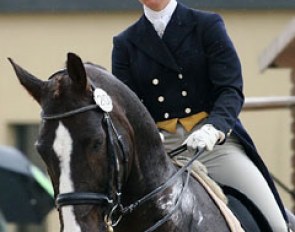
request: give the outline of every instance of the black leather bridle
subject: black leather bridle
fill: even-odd
[[[109,160],[109,167],[110,173],[113,181],[110,181],[108,188],[109,188],[108,194],[103,193],[85,192],[78,192],[62,193],[57,195],[55,202],[58,209],[64,206],[71,205],[108,205],[109,210],[109,214],[105,217],[105,221],[109,221],[112,220],[112,215],[116,209],[117,210],[118,206],[122,206],[121,201],[121,195],[122,183],[125,178],[127,178],[128,168],[128,156],[125,151],[124,146],[121,135],[119,135],[112,121],[110,116],[108,112],[103,112],[103,118],[102,122],[106,129],[107,144],[107,148]],[[72,116],[81,113],[92,110],[100,110],[99,106],[95,104],[90,105],[76,109],[63,113],[51,115],[47,115],[41,112],[41,116],[43,120],[57,120]],[[120,162],[119,153],[120,153],[123,159],[124,168],[123,171]],[[119,152],[115,152],[115,146],[119,147]],[[113,192],[113,186],[115,186],[115,190]]]
[[[103,123],[106,129],[107,137],[107,146],[110,168],[113,181],[110,181],[108,188],[109,188],[108,194],[92,192],[74,192],[58,194],[55,201],[58,209],[64,206],[71,205],[100,205],[104,204],[108,206],[110,212],[105,217],[105,223],[110,227],[117,226],[123,215],[131,213],[138,207],[155,196],[157,194],[163,191],[175,182],[176,178],[180,176],[186,171],[188,172],[186,179],[179,194],[174,207],[170,213],[150,227],[144,232],[151,232],[169,220],[172,215],[176,210],[180,203],[181,196],[188,185],[188,182],[190,174],[190,168],[193,163],[204,150],[197,151],[190,161],[175,173],[164,183],[129,206],[124,207],[121,202],[122,186],[123,181],[126,180],[128,171],[128,155],[125,151],[121,135],[119,135],[114,125],[108,112],[103,112]],[[61,119],[92,110],[101,110],[97,104],[92,104],[83,107],[59,114],[49,115],[41,113],[42,120],[57,120]],[[181,152],[185,151],[187,146],[183,145],[174,150],[170,155],[172,157]],[[124,169],[121,170],[119,154],[115,150],[115,146],[119,147],[119,151],[123,159]],[[113,215],[116,210],[117,218],[113,223]],[[113,191],[113,186],[115,186],[115,191]]]
[[[112,162],[115,167],[116,185],[116,189],[119,194],[121,189],[122,183],[120,176],[121,171],[120,168],[120,164],[119,157],[118,153],[113,150],[115,146],[114,141],[118,142],[119,147],[124,159],[124,163],[128,163],[128,158],[125,152],[123,145],[122,136],[120,136],[115,128],[111,119],[109,113],[105,112],[103,114],[103,122],[106,128],[107,138],[107,143],[109,156],[112,160]],[[113,200],[109,197],[104,194],[90,193],[67,193],[65,194],[58,194],[56,202],[58,207],[71,204],[75,205],[82,204],[91,204],[101,203],[101,200],[113,205]],[[42,112],[41,116],[43,120],[57,120],[72,116],[81,113],[92,110],[99,109],[99,105],[93,104],[88,106],[82,107],[78,109],[72,110],[64,113],[52,115],[47,115]],[[115,139],[113,138],[115,134]]]

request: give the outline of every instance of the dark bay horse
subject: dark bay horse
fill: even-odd
[[[152,118],[134,93],[104,69],[96,65],[83,63],[77,55],[68,53],[66,68],[55,73],[46,82],[38,79],[15,63],[10,59],[19,80],[24,87],[40,105],[42,109],[40,131],[36,146],[46,165],[54,187],[56,202],[60,217],[61,231],[68,232],[102,232],[106,231],[129,232],[159,231],[164,232],[228,232],[229,228],[219,210],[202,186],[185,172],[175,175],[178,171],[169,158],[165,153],[158,131]]]

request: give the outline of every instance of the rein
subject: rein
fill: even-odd
[[[201,154],[204,150],[205,149],[199,149],[201,150],[197,150],[191,159],[187,164],[182,167],[175,173],[164,183],[157,188],[134,203],[128,206],[123,208],[122,213],[123,211],[123,214],[127,213],[131,213],[135,208],[141,205],[145,202],[150,199],[155,195],[160,192],[166,189],[172,183],[182,174],[187,170],[190,172],[191,171],[187,169],[189,169],[192,164]],[[181,147],[181,146],[174,149],[176,150]],[[189,172],[188,177],[189,177],[189,173],[190,174]]]
[[[108,112],[107,112],[98,104],[93,104],[86,106],[63,113],[51,115],[46,115],[43,111],[41,114],[41,118],[45,120],[56,120],[61,119],[85,112],[87,111],[99,109],[103,111],[103,122],[106,128],[107,140],[107,149],[110,154],[109,159],[110,157],[109,167],[112,179],[108,186],[109,192],[108,194],[88,192],[74,192],[58,194],[56,198],[56,206],[58,210],[63,206],[72,205],[97,204],[99,205],[104,204],[108,205],[110,211],[105,217],[105,221],[108,231],[112,231],[114,226],[117,226],[123,216],[131,213],[138,207],[169,187],[180,176],[186,171],[188,172],[184,183],[174,206],[172,210],[168,214],[145,231],[143,232],[151,232],[169,220],[180,204],[180,200],[188,185],[192,164],[204,150],[204,149],[197,150],[189,162],[181,168],[175,173],[164,183],[132,204],[124,207],[121,202],[121,198],[122,192],[121,192],[123,180],[126,180],[128,171],[128,157],[125,151],[121,135],[119,135]],[[187,149],[186,145],[182,145],[167,154],[172,158],[176,156]],[[115,145],[114,140],[117,140],[117,145],[123,158],[124,166],[123,172],[121,169],[119,157],[118,153],[114,149]],[[113,215],[116,210],[117,212],[117,220],[113,223]],[[113,190],[113,182],[115,187],[115,193]],[[94,85],[91,83],[92,88],[96,89]]]
[[[154,224],[153,226],[143,232],[151,232],[153,231],[160,226],[170,219],[170,218],[179,206],[181,197],[188,185],[188,183],[191,171],[191,166],[196,159],[204,152],[204,148],[197,150],[189,162],[187,163],[182,167],[175,173],[164,183],[157,188],[134,203],[128,206],[123,208],[122,211],[123,215],[129,213],[131,213],[133,210],[152,198],[157,194],[162,191],[169,187],[170,184],[174,183],[176,179],[186,171],[188,172],[187,175],[186,180],[178,197],[176,201],[176,203],[174,207],[169,214],[168,214],[163,218]],[[183,150],[183,145],[178,147],[174,150],[171,152],[177,151],[177,155],[185,150]],[[181,152],[178,151],[180,148]]]

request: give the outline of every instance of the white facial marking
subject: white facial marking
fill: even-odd
[[[59,125],[56,131],[56,136],[53,144],[53,148],[60,162],[60,168],[59,193],[65,193],[74,192],[73,182],[71,178],[71,172],[70,168],[72,148],[73,146],[73,142],[70,134],[66,127],[59,121]],[[76,220],[73,210],[73,206],[65,206],[61,208],[61,213],[63,217],[64,228],[63,232],[81,232],[81,229]]]

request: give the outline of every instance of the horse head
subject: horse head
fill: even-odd
[[[115,78],[107,71],[96,65],[83,63],[77,55],[69,53],[65,69],[58,71],[51,75],[46,82],[34,76],[15,63],[12,59],[9,59],[20,82],[33,98],[38,102],[42,109],[40,129],[36,147],[46,165],[53,184],[61,225],[61,230],[66,232],[93,231],[106,231],[111,228],[112,215],[116,209],[124,204],[128,204],[137,199],[137,194],[147,193],[156,187],[161,179],[169,177],[171,173],[163,174],[170,166],[166,165],[167,161],[156,126],[146,110],[133,92]],[[148,160],[153,166],[162,165],[158,172],[149,171]],[[96,92],[99,96],[94,96]]]

